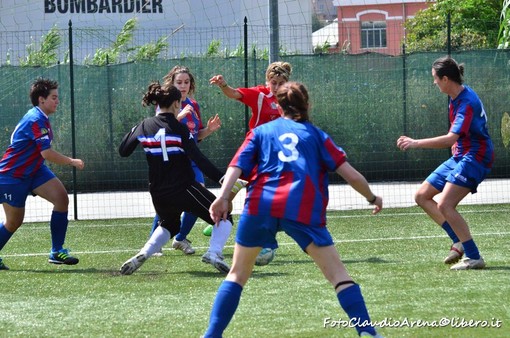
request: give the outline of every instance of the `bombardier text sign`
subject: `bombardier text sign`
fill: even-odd
[[[44,13],[59,13],[63,14],[72,13],[93,14],[98,13],[163,13],[162,0],[44,0]]]

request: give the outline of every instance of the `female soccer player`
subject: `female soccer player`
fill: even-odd
[[[275,238],[277,231],[283,231],[295,240],[305,253],[311,257],[334,288],[341,306],[354,321],[360,323],[370,323],[369,315],[359,287],[349,275],[338,254],[326,225],[326,208],[328,201],[328,171],[335,171],[371,204],[375,205],[374,214],[382,210],[382,198],[373,194],[365,178],[347,162],[345,152],[337,146],[327,134],[309,122],[309,101],[307,89],[301,83],[287,82],[277,91],[277,98],[282,118],[259,126],[248,133],[245,140],[230,163],[218,197],[210,207],[211,216],[216,223],[223,220],[228,216],[228,197],[232,187],[240,175],[249,173],[256,167],[258,176],[247,187],[247,197],[237,230],[232,267],[225,280],[220,286],[213,305],[208,328],[204,337],[221,337],[237,308],[243,288],[251,274],[258,253],[264,245],[270,244],[272,248],[278,247]],[[375,329],[370,325],[357,325],[356,329],[360,335],[378,336]]]
[[[164,86],[174,85],[181,93],[182,97],[181,110],[176,118],[182,123],[187,126],[194,139],[197,143],[206,138],[221,127],[221,121],[217,114],[209,119],[206,127],[204,127],[201,118],[200,108],[198,104],[192,97],[196,89],[195,79],[188,67],[178,65],[172,68],[164,78]],[[180,231],[174,238],[172,245],[173,249],[181,250],[185,254],[190,255],[196,253],[187,237],[192,229],[197,219],[192,213],[184,212],[181,218],[181,226]],[[203,185],[205,181],[202,173],[195,163],[192,162],[192,167],[195,174],[195,180]],[[156,215],[153,221],[153,225],[150,234],[152,234],[158,225],[159,217]],[[161,256],[162,252],[156,254]]]
[[[260,125],[278,118],[281,116],[277,108],[276,93],[281,86],[288,82],[292,71],[292,67],[290,63],[277,61],[272,63],[267,67],[265,76],[266,80],[265,85],[259,85],[254,87],[244,88],[239,88],[235,89],[229,86],[222,75],[213,76],[210,80],[211,84],[218,85],[224,94],[229,98],[237,100],[250,107],[252,114],[249,123],[250,130]],[[268,260],[261,255],[257,258],[256,265],[265,265],[272,261],[272,258]],[[244,178],[251,182],[253,173]],[[264,248],[263,252],[270,250],[270,248]]]
[[[181,110],[181,92],[173,85],[163,87],[158,82],[154,82],[149,85],[147,93],[143,97],[143,105],[156,105],[161,107],[155,116],[146,119],[141,122],[125,135],[119,147],[119,154],[124,157],[130,156],[140,143],[143,147],[149,167],[149,189],[156,212],[160,218],[159,225],[139,253],[124,263],[120,269],[120,273],[126,275],[132,274],[150,257],[180,231],[180,217],[182,212],[191,212],[210,224],[214,224],[207,210],[216,196],[196,181],[190,159],[212,180],[219,182],[223,175],[201,152],[188,128],[176,119]],[[209,263],[218,270],[225,273],[229,271],[229,266],[223,261],[222,252],[225,243],[215,242],[217,246],[208,248],[211,254]],[[225,229],[230,233],[232,226],[231,217],[218,228]]]
[[[63,246],[65,241],[68,224],[68,207],[69,201],[67,192],[63,184],[45,164],[45,160],[60,165],[67,165],[80,169],[84,169],[84,162],[80,159],[70,158],[52,149],[53,131],[50,124],[49,116],[55,113],[59,103],[58,82],[47,79],[39,78],[32,83],[30,91],[30,97],[33,108],[28,111],[20,121],[11,136],[11,143],[0,161],[0,201],[3,205],[6,218],[4,222],[0,224],[0,250],[4,247],[14,233],[22,224],[24,219],[26,198],[31,193],[39,196],[54,204],[50,222],[52,245],[48,263],[74,265],[79,262],[78,258],[71,256]],[[0,259],[0,270],[7,270],[8,268]]]
[[[401,136],[397,141],[397,146],[402,150],[407,150],[413,148],[452,148],[453,155],[429,175],[415,194],[415,199],[418,205],[439,225],[443,228],[452,240],[453,244],[448,255],[443,261],[447,264],[457,263],[450,267],[454,270],[480,269],[485,267],[485,263],[471,235],[467,223],[456,209],[461,200],[470,192],[475,193],[478,186],[490,172],[494,157],[494,148],[487,129],[487,117],[481,101],[476,93],[469,87],[463,84],[464,65],[456,62],[453,58],[447,56],[437,59],[432,66],[432,73],[434,84],[438,86],[439,90],[449,96],[449,111],[450,129],[446,135],[423,139],[413,139],[407,136]],[[436,203],[433,198],[442,192]],[[466,257],[458,263],[465,253]]]

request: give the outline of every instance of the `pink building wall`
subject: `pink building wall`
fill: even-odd
[[[412,0],[403,1],[387,0],[333,0],[334,5],[337,6],[339,33],[339,51],[351,54],[356,54],[368,52],[375,52],[392,55],[400,55],[402,52],[402,45],[404,40],[405,32],[403,24],[407,19],[414,17],[415,13],[428,7],[431,2]],[[361,48],[361,22],[365,21],[384,21],[386,24],[386,47],[370,48]]]

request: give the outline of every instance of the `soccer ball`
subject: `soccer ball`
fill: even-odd
[[[274,250],[270,248],[263,248],[259,253],[256,259],[255,265],[260,266],[268,265],[274,258],[275,256],[275,248]]]

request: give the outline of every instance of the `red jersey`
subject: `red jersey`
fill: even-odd
[[[237,88],[237,91],[241,93],[243,97],[238,100],[252,109],[252,115],[249,122],[249,128],[250,130],[258,126],[276,119],[281,116],[277,108],[277,100],[268,87],[260,85],[259,86],[247,88]]]

